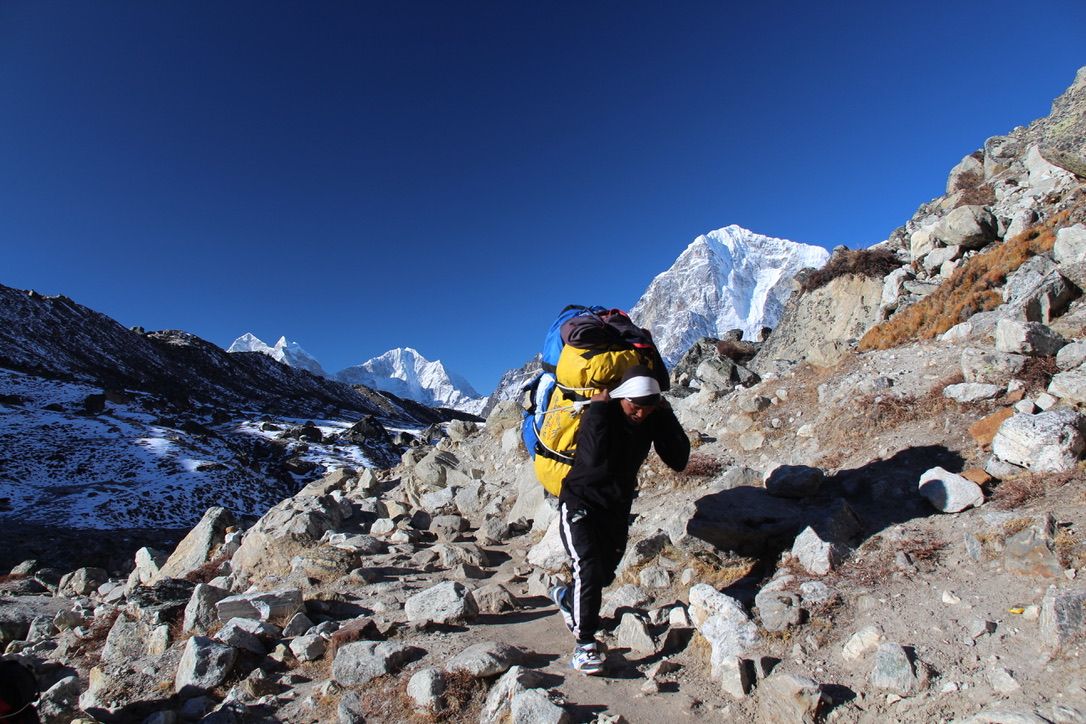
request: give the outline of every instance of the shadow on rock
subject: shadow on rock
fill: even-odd
[[[800,537],[840,546],[853,546],[891,526],[936,512],[917,490],[918,479],[928,469],[938,466],[954,471],[961,470],[964,462],[958,454],[938,445],[904,449],[890,458],[826,476],[819,469],[800,466],[786,466],[770,474],[766,488],[745,485],[711,493],[697,500],[668,532],[673,544],[696,552],[710,546],[712,552],[755,557],[772,565],[784,550],[792,550]]]

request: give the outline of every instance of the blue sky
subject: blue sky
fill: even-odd
[[[398,346],[411,346],[466,376],[482,393],[535,352],[552,317],[569,302],[630,308],[648,285],[698,234],[733,223],[763,233],[826,246],[878,243],[944,187],[948,169],[987,139],[1044,115],[1086,60],[1086,4],[1078,0],[967,0],[907,3],[715,2],[64,2],[4,0],[0,13],[0,284],[72,297],[131,326],[184,329],[224,346],[248,330],[271,343],[286,334],[335,371]]]

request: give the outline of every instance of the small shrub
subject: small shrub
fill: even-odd
[[[826,265],[807,276],[801,283],[801,291],[805,293],[821,288],[838,277],[850,274],[877,278],[881,278],[903,265],[893,252],[885,249],[861,249],[841,251],[833,255]]]
[[[1038,356],[1028,356],[1025,365],[1017,377],[1024,381],[1029,391],[1046,390],[1052,378],[1058,371],[1055,356],[1042,357]]]
[[[686,468],[682,471],[681,475],[688,477],[712,477],[718,474],[723,470],[724,466],[723,462],[716,458],[702,453],[691,453]]]

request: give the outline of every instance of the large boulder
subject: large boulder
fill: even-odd
[[[1086,66],[1079,69],[1072,85],[1059,97],[1054,101],[1051,113],[1045,124],[1040,146],[1040,152],[1047,160],[1080,177],[1086,177]]]
[[[236,522],[232,513],[227,509],[220,507],[212,507],[206,511],[200,521],[183,539],[149,582],[153,583],[165,578],[183,578],[207,563],[217,547],[223,544],[227,532]]]
[[[266,513],[245,535],[240,546],[231,559],[232,574],[239,580],[256,580],[265,576],[283,578],[291,572],[293,558],[309,553],[319,545],[324,532],[335,529],[343,522],[343,512],[338,500],[333,495],[310,495],[303,491],[297,495],[281,502]]]
[[[1073,469],[1086,444],[1082,431],[1083,420],[1079,413],[1066,407],[1034,415],[1017,414],[1005,421],[1000,427],[992,443],[992,451],[1000,460],[1038,472],[1059,472]]]
[[[969,249],[980,248],[995,239],[995,219],[985,207],[974,205],[964,205],[954,209],[936,223],[931,232],[946,247],[957,246]]]
[[[832,280],[824,286],[809,292],[793,294],[787,303],[780,322],[749,366],[760,376],[773,369],[775,360],[806,361],[817,366],[829,366],[839,361],[863,334],[880,321],[879,315],[882,299],[883,279],[847,273]]]
[[[462,623],[474,620],[478,614],[478,606],[471,592],[460,583],[453,581],[445,581],[422,591],[408,598],[404,607],[408,620],[414,622],[424,622],[428,621],[440,624]]]

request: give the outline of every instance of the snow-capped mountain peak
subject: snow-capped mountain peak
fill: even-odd
[[[680,255],[671,268],[657,276],[631,311],[634,321],[651,331],[664,359],[671,365],[696,341],[705,336],[718,337],[730,329],[742,329],[748,337],[764,327],[772,327],[777,324],[791,290],[791,280],[803,267],[821,267],[830,256],[825,248],[757,234],[734,224],[696,237]]]
[[[236,339],[227,350],[227,352],[259,352],[267,355],[286,365],[305,370],[323,377],[329,377],[318,361],[301,347],[298,343],[289,341],[285,336],[281,336],[274,346],[270,346],[251,333],[247,332]]]
[[[335,379],[352,384],[360,384],[386,391],[401,397],[414,400],[432,406],[447,407],[478,415],[487,401],[464,378],[449,371],[440,360],[430,361],[410,346],[388,351],[359,365],[349,367],[335,374]]]

